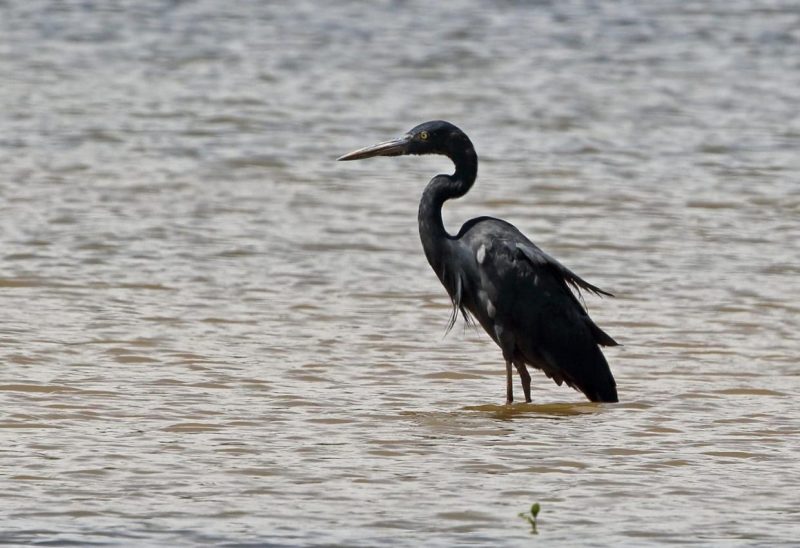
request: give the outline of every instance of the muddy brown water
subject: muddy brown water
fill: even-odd
[[[535,540],[549,545],[774,544],[800,540],[800,366],[800,154],[800,10],[795,2],[458,2],[295,3],[235,1],[48,2],[0,1],[0,351],[0,543],[68,545],[528,545]],[[597,405],[536,373],[532,404],[504,405],[504,364],[486,335],[459,325],[445,338],[449,301],[424,259],[416,231],[416,202],[428,178],[451,167],[441,158],[400,158],[338,164],[333,159],[350,150],[401,134],[421,121],[440,118],[455,122],[471,136],[481,159],[478,182],[469,195],[445,208],[450,231],[477,214],[506,218],[584,278],[618,295],[616,299],[585,298],[595,320],[624,345],[606,352],[619,385],[620,405]],[[540,502],[538,538],[516,514]]]

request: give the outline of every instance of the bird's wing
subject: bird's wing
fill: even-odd
[[[554,258],[543,251],[533,244],[528,242],[516,242],[515,246],[524,256],[528,260],[535,266],[545,267],[553,270],[568,283],[577,290],[584,289],[598,295],[614,296],[609,292],[605,291],[581,278]]]
[[[535,268],[549,271],[558,278],[563,280],[577,290],[584,289],[598,295],[612,296],[614,295],[584,280],[553,257],[543,251],[532,242],[513,225],[503,220],[490,217],[481,217],[470,220],[464,225],[455,240],[462,240],[469,249],[478,249],[482,244],[488,250],[492,250],[496,260],[510,259],[520,254]]]
[[[491,260],[485,260],[486,267],[497,268],[500,275],[495,281],[497,290],[510,292],[514,298],[505,302],[498,294],[498,300],[504,303],[503,313],[498,309],[496,319],[507,322],[507,328],[512,330],[516,355],[542,370],[559,384],[563,382],[583,392],[593,401],[616,401],[615,383],[606,361],[598,345],[610,346],[618,344],[594,323],[568,286],[603,295],[612,295],[585,281],[534,245],[518,238],[493,241]]]
[[[593,401],[616,401],[615,383],[607,363],[598,345],[608,346],[618,344],[594,323],[569,286],[602,295],[611,294],[587,282],[540,249],[510,224],[494,219],[480,219],[464,230],[460,241],[463,254],[460,265],[474,264],[474,274],[467,273],[467,283],[462,286],[462,293],[481,323],[508,355],[541,369],[559,384],[563,382],[582,391]],[[466,260],[468,253],[474,258],[472,263]],[[496,331],[499,325],[502,329],[503,337]]]
[[[598,295],[613,296],[615,295],[587,282],[549,255],[530,242],[515,242],[515,247],[522,256],[535,268],[549,270],[565,287],[565,292],[569,294],[574,304],[584,310],[583,306],[566,287],[567,284],[575,289],[580,294],[581,288]],[[596,342],[603,346],[617,346],[618,344],[613,338],[595,324],[588,315],[584,313],[585,320]]]

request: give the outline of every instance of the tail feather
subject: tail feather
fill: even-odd
[[[599,327],[587,316],[588,324],[589,328],[596,343],[602,346],[617,346],[620,344],[616,341]]]
[[[587,391],[582,391],[592,402],[603,402],[616,403],[619,401],[615,383],[612,377],[611,382],[603,384],[599,386],[594,386],[594,391],[591,392]]]
[[[615,403],[619,401],[616,387],[616,383],[609,366],[604,356],[599,348],[595,347],[596,353],[591,367],[586,370],[579,381],[575,382],[575,387],[583,393],[590,401],[597,402],[610,402]]]
[[[582,352],[572,353],[568,356],[563,354],[558,357],[552,353],[545,351],[541,353],[543,360],[537,360],[525,359],[529,364],[542,370],[560,386],[564,381],[568,386],[581,392],[592,402],[608,402],[615,403],[619,401],[614,377],[606,360],[599,347],[593,344]]]

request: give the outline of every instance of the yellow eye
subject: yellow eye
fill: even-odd
[[[429,136],[427,131],[422,130],[419,134],[420,139],[424,141],[425,140],[427,140]]]

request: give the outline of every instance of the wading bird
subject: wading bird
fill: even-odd
[[[441,212],[445,200],[465,196],[477,177],[477,156],[468,135],[447,121],[430,121],[415,127],[402,137],[357,150],[343,156],[338,160],[355,160],[379,156],[438,154],[448,156],[456,166],[453,175],[440,174],[433,177],[424,190],[419,207],[418,219],[420,235],[426,258],[449,294],[454,307],[447,330],[453,327],[459,310],[468,324],[473,316],[501,349],[506,366],[507,403],[513,403],[512,364],[519,372],[526,401],[531,402],[530,392],[531,378],[526,365],[540,369],[559,385],[564,383],[582,392],[591,401],[618,402],[615,381],[605,358],[598,345],[615,346],[617,342],[594,323],[569,287],[579,292],[581,288],[599,295],[612,295],[582,279],[536,246],[510,223],[492,217],[478,217],[465,223],[457,235],[450,235],[444,228]]]

